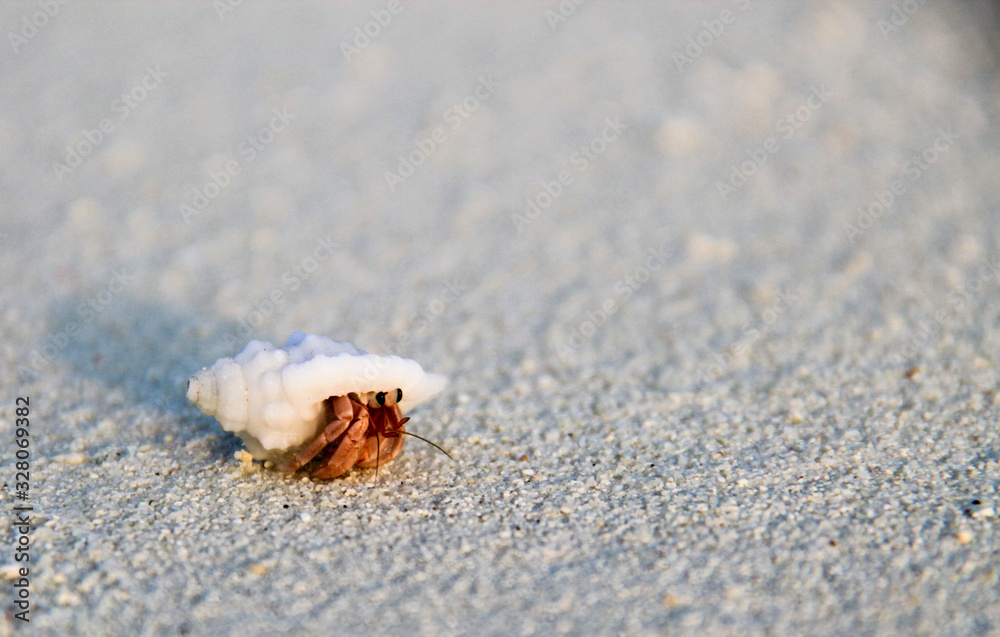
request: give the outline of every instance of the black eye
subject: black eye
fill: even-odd
[[[386,395],[385,392],[378,392],[376,395],[376,401],[380,406],[384,406],[385,404],[385,399]]]
[[[397,394],[396,403],[401,402],[403,394],[401,388],[397,388]]]

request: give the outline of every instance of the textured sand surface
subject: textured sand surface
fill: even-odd
[[[997,12],[986,3],[567,3],[555,3],[488,5],[111,4],[5,4],[0,9],[0,354],[0,452],[5,520],[15,502],[15,397],[31,397],[31,624],[14,619],[16,529],[7,523],[0,547],[1,634],[176,635],[1000,635],[1000,378],[1000,75]],[[397,352],[451,378],[444,394],[412,412],[411,429],[449,448],[457,462],[412,439],[393,465],[322,484],[239,461],[240,442],[183,399],[187,376],[256,338],[282,343],[295,330],[324,334],[374,352]]]

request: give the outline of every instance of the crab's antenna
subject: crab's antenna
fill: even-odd
[[[400,433],[414,437],[421,440],[437,449],[446,455],[450,459],[454,462],[454,458],[444,449],[435,443],[423,437],[405,430],[401,430]]]

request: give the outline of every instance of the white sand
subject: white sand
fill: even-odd
[[[0,309],[4,507],[13,506],[15,396],[30,396],[32,426],[32,623],[12,620],[12,580],[4,580],[1,634],[176,635],[777,635],[996,634],[1000,633],[998,363],[1000,340],[1000,110],[996,11],[986,3],[923,3],[893,31],[891,4],[585,4],[551,29],[553,2],[499,7],[435,5],[312,6],[245,2],[220,18],[209,4],[67,4],[15,48],[10,41],[40,9],[33,2],[3,5],[0,63]],[[236,460],[239,442],[183,399],[187,376],[256,338],[283,342],[294,329],[323,334],[375,352],[395,351],[451,378],[445,394],[414,411],[411,429],[451,449],[457,464],[414,439],[394,465],[323,484],[281,475]],[[347,62],[342,46],[376,17],[389,22]],[[14,531],[8,527],[0,567],[12,575]]]

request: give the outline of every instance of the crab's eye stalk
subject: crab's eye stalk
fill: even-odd
[[[386,392],[378,392],[375,396],[376,403],[380,406],[385,406],[386,402]]]
[[[385,396],[384,402],[383,406],[387,407],[391,407],[398,403],[400,399],[401,395],[401,389],[396,389],[387,392],[383,392]]]
[[[398,403],[402,401],[402,399],[403,393],[401,388],[397,388],[396,392],[397,392],[396,398],[396,402]]]

